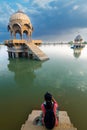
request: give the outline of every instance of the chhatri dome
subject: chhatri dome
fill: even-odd
[[[32,35],[33,28],[32,25],[30,21],[30,19],[25,13],[21,11],[18,11],[12,15],[9,20],[8,28],[8,32],[9,30],[12,36],[13,34],[14,38],[16,38],[16,34],[19,33],[22,40],[24,32],[28,38],[29,37]]]
[[[25,21],[30,23],[30,19],[29,18],[25,13],[21,11],[17,11],[17,12],[13,14],[10,18],[10,22],[12,22],[14,20],[18,20],[19,19],[20,20]]]
[[[83,40],[84,39],[80,36],[82,35],[77,35],[74,41],[77,42],[82,42]]]

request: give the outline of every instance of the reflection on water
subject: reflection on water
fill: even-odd
[[[25,59],[20,59],[22,60],[18,59],[10,59],[9,62],[8,67],[9,71],[14,72],[14,79],[17,84],[22,87],[22,86],[27,87],[29,85],[31,85],[32,87],[33,81],[36,76],[34,72],[36,70],[40,68],[42,63],[43,62],[39,62],[31,60],[32,61],[26,60],[25,62]]]
[[[73,49],[73,54],[75,58],[79,58],[80,56],[84,59],[85,58],[87,58],[86,56],[87,46],[85,46],[81,48],[73,48],[72,51]]]
[[[79,58],[81,54],[81,49],[74,49],[73,48],[74,52],[73,54],[75,58]]]
[[[87,108],[87,76],[87,46],[81,50],[75,50],[71,49],[69,45],[43,45],[39,47],[48,55],[48,56],[50,60],[49,60],[45,62],[40,62],[27,59],[12,59],[8,60],[7,49],[6,47],[2,46],[0,50],[0,130],[20,130],[21,125],[24,123],[27,118],[28,114],[33,110],[31,109],[40,109],[40,106],[43,101],[43,96],[46,91],[50,91],[54,96],[58,102],[61,110],[66,110],[70,116],[72,122],[78,129],[79,130],[86,130],[87,128],[87,118],[86,114]],[[77,57],[79,58],[74,58]]]
[[[83,47],[78,47],[80,48],[73,48],[73,54],[75,58],[79,58],[81,54],[81,52],[83,49]],[[84,45],[84,47],[85,47],[85,46]]]

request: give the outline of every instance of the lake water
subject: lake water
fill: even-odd
[[[4,46],[0,46],[0,130],[20,130],[21,126],[25,121],[33,109],[40,109],[40,106],[44,99],[43,100],[43,95],[48,91],[52,93],[56,100],[58,101],[60,110],[62,110],[67,111],[74,126],[78,128],[78,130],[87,130],[87,47],[86,45],[83,49],[77,50],[75,50],[71,49],[69,45],[42,45],[40,48],[47,54],[50,59],[47,61],[43,62],[30,60],[28,59],[8,59],[7,48]]]

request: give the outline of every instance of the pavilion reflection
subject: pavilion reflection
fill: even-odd
[[[73,51],[73,55],[75,58],[79,58],[81,55],[81,51],[84,49],[82,48],[74,48]]]
[[[33,85],[34,82],[33,82],[36,77],[35,70],[36,70],[40,68],[41,68],[42,62],[39,62],[31,60],[31,61],[24,59],[13,59],[15,60],[11,59],[9,60],[8,69],[12,72],[14,72],[14,79],[17,85],[19,86],[26,87],[32,85]]]

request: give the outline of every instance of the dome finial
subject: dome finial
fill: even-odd
[[[24,15],[24,12],[20,9],[16,12],[19,13],[23,13]]]

